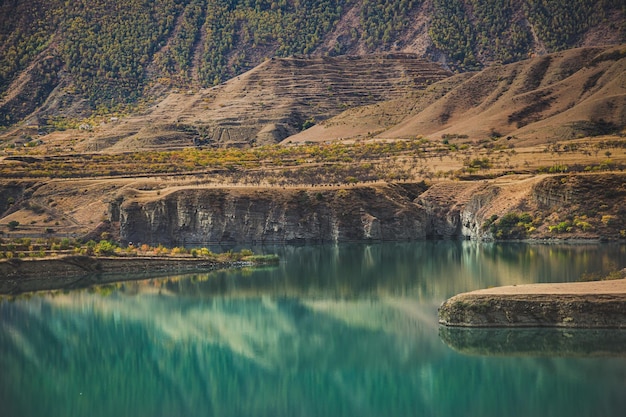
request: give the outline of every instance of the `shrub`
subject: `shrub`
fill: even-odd
[[[240,253],[242,257],[253,256],[254,254],[252,250],[248,249],[242,249]]]
[[[587,219],[586,215],[581,217],[575,217],[574,222],[573,221],[574,226],[584,231],[588,231],[593,229],[593,227],[588,221],[587,223]]]
[[[157,256],[167,255],[169,253],[169,249],[164,246],[160,244],[154,251]]]
[[[491,217],[484,221],[483,226],[482,225],[483,230],[486,230],[490,228],[490,226],[500,217],[496,214],[493,214]]]
[[[314,118],[310,118],[310,119],[305,120],[302,124],[301,130],[305,130],[315,125],[315,120]]]
[[[606,225],[609,226],[610,226],[616,221],[616,217],[612,215],[603,215],[601,219],[601,222]]]
[[[527,235],[535,230],[533,223],[533,219],[531,215],[527,213],[507,213],[498,220],[496,215],[491,216],[485,223],[490,231],[496,239],[523,239],[527,237]]]
[[[185,254],[188,252],[186,248],[182,247],[173,247],[170,253],[173,255],[176,255]]]
[[[570,168],[566,165],[562,164],[558,164],[551,166],[548,170],[549,173],[563,173],[568,171],[569,169]]]
[[[111,255],[115,253],[116,249],[118,249],[117,245],[105,240],[102,240],[96,245],[94,249],[94,253],[97,255]]]
[[[562,233],[567,232],[571,232],[572,230],[572,223],[569,221],[562,221],[556,225],[550,226],[548,228],[550,232]]]
[[[476,158],[470,161],[466,162],[466,164],[469,168],[478,169],[488,169],[492,167],[491,161],[490,161],[488,157],[485,157],[481,158]]]

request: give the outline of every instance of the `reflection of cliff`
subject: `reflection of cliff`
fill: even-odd
[[[5,415],[55,417],[130,415],[311,416],[415,415],[458,416],[532,415],[545,416],[597,415],[597,409],[622,410],[626,403],[623,393],[623,363],[604,359],[504,358],[467,357],[450,351],[439,339],[435,311],[441,301],[456,293],[508,282],[525,283],[541,280],[563,281],[583,271],[596,271],[607,259],[626,263],[625,246],[506,245],[448,241],[432,242],[263,247],[265,251],[280,254],[281,264],[273,268],[225,271],[120,284],[62,294],[38,295],[0,302],[0,399]]]
[[[355,297],[409,297],[435,306],[457,293],[495,286],[528,284],[538,282],[562,282],[579,280],[584,273],[602,275],[626,267],[626,246],[615,244],[546,245],[515,243],[480,243],[468,241],[427,241],[423,242],[396,242],[361,244],[285,245],[252,247],[256,253],[277,253],[281,261],[278,265],[269,267],[219,270],[208,272],[196,272],[175,276],[173,272],[167,273],[112,275],[91,275],[79,278],[68,278],[60,288],[61,278],[51,281],[59,288],[66,290],[105,285],[100,291],[108,292],[113,281],[139,281],[115,285],[136,292],[160,290],[188,297],[257,297],[332,298],[351,299]],[[25,291],[50,288],[51,282],[47,275],[37,279],[19,282],[19,288]],[[6,291],[15,290],[15,280],[4,282]],[[158,277],[164,278],[148,282],[143,280]]]
[[[164,284],[169,291],[193,297],[229,296],[234,297],[260,297],[264,296],[350,299],[356,297],[407,297],[437,306],[446,299],[458,293],[496,286],[528,284],[538,282],[563,282],[580,280],[582,273],[605,274],[614,269],[626,267],[626,245],[557,245],[537,245],[518,243],[480,243],[468,241],[439,241],[435,242],[418,242],[293,246],[272,246],[257,248],[258,252],[277,253],[282,261],[277,267],[239,271],[219,271],[207,274],[196,274],[195,278]]]

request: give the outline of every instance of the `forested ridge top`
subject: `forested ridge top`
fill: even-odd
[[[305,2],[297,0],[127,0],[122,2],[106,0],[8,0],[0,3],[0,125],[11,125],[27,116],[53,96],[56,100],[48,105],[50,114],[72,111],[85,113],[98,109],[111,110],[118,106],[137,102],[169,87],[196,88],[212,86],[254,67],[267,58],[297,55],[341,55],[391,51],[414,52],[443,63],[456,71],[474,70],[495,62],[509,63],[540,53],[558,51],[581,45],[612,44],[625,42],[625,7],[622,0],[413,0],[314,0]]]

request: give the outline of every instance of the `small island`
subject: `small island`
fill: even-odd
[[[552,327],[575,328],[626,328],[626,271],[620,271],[618,279],[589,282],[582,282],[547,284],[534,284],[515,286],[507,286],[481,290],[456,295],[443,303],[439,309],[439,323],[446,326],[461,327]]]

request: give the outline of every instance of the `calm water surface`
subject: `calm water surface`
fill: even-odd
[[[622,416],[626,407],[626,333],[617,331],[534,330],[499,331],[443,329],[437,325],[436,309],[444,299],[459,292],[499,285],[578,280],[583,273],[604,273],[626,266],[626,246],[601,245],[482,245],[466,242],[419,243],[262,248],[281,257],[281,265],[272,268],[208,273],[131,282],[71,292],[43,293],[0,301],[0,414],[4,416],[538,416]]]

